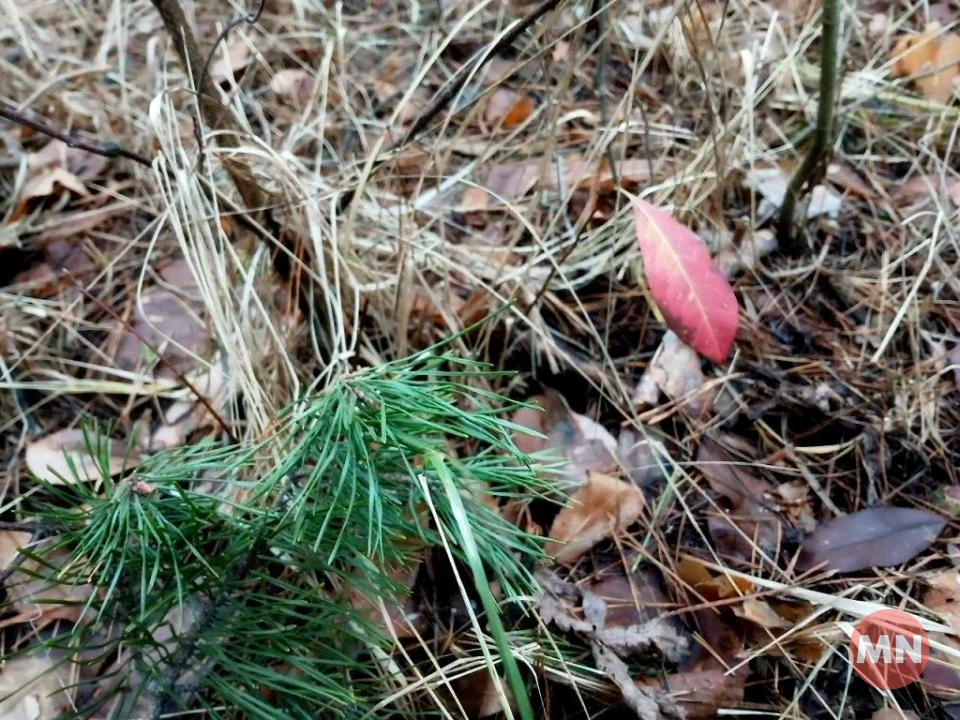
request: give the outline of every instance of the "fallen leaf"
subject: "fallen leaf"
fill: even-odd
[[[951,626],[955,632],[960,633],[960,571],[949,568],[925,579],[929,589],[923,597],[924,606],[936,613]]]
[[[19,549],[27,546],[32,537],[31,533],[7,530],[0,531],[0,572],[6,570],[10,565],[19,555]]]
[[[588,634],[592,640],[600,643],[622,657],[627,657],[637,652],[645,650],[652,646],[657,648],[670,662],[681,662],[686,656],[690,647],[690,641],[684,634],[681,627],[655,613],[650,619],[634,624],[610,624],[607,619],[609,608],[605,599],[588,590],[582,590],[582,608],[585,621],[594,629]]]
[[[639,625],[659,617],[673,607],[661,586],[659,575],[650,568],[640,568],[628,577],[621,571],[607,573],[587,586],[590,593],[601,600],[606,606],[605,624],[607,628]]]
[[[665,679],[666,690],[683,712],[687,720],[697,720],[715,717],[719,709],[731,709],[744,700],[745,680],[743,672],[728,674],[725,670],[716,670],[686,671],[667,675]],[[661,680],[650,678],[643,681],[644,686],[662,687]]]
[[[874,567],[889,567],[907,562],[930,546],[946,525],[946,521],[937,515],[916,508],[874,507],[836,518],[820,525],[803,543],[797,565],[801,573],[825,563],[824,569],[842,572],[853,572]]]
[[[209,71],[211,78],[218,84],[234,76],[248,65],[252,59],[253,52],[249,44],[241,38],[235,38],[227,43],[226,57],[218,50],[218,57],[211,65]]]
[[[695,350],[682,342],[671,329],[664,336],[650,364],[641,379],[635,397],[648,400],[651,394],[647,387],[652,383],[669,398],[676,401],[689,396],[683,406],[686,413],[693,417],[699,416],[705,405],[707,398],[701,394],[694,395],[704,384],[706,379],[701,369],[701,361]]]
[[[21,199],[26,200],[54,195],[59,192],[59,188],[69,190],[81,196],[88,196],[89,194],[81,180],[63,167],[55,167],[44,170],[30,179],[23,188]]]
[[[43,557],[43,564],[32,558],[26,558],[13,572],[5,583],[8,599],[20,615],[38,629],[58,620],[75,622],[80,618],[85,604],[94,593],[94,587],[61,568],[71,557],[67,551],[62,549],[50,549],[55,540],[51,538],[30,548],[31,553]]]
[[[733,612],[739,617],[767,629],[782,629],[794,626],[791,622],[781,617],[766,601],[755,598],[745,598],[741,604],[734,607]]]
[[[72,148],[59,140],[52,140],[36,153],[30,153],[27,157],[27,164],[33,177],[41,171],[53,167],[62,167],[72,175],[80,178],[89,179],[100,175],[106,168],[109,162],[108,158],[77,148]]]
[[[960,208],[960,181],[956,180],[949,182],[946,178],[935,175],[914,175],[904,181],[898,181],[891,195],[891,199],[898,207],[914,209],[925,206],[944,196],[956,207]]]
[[[498,126],[506,130],[511,130],[526,122],[536,109],[536,102],[529,95],[522,95],[501,86],[493,92],[487,102],[484,113],[484,118],[487,125],[493,128]]]
[[[920,683],[925,692],[940,699],[956,701],[960,699],[960,664],[955,655],[931,646],[927,665],[921,674]],[[941,633],[931,633],[929,639],[933,642],[945,645],[956,651],[960,651],[960,643],[954,638]]]
[[[795,527],[807,533],[811,532],[816,528],[817,522],[813,512],[812,503],[808,484],[803,479],[779,484],[773,491],[778,500],[782,513],[791,523]]]
[[[190,370],[195,363],[194,355],[202,357],[207,354],[210,344],[210,335],[192,303],[167,290],[152,287],[144,293],[130,322],[133,329],[122,327],[118,329],[121,335],[115,358],[120,368],[133,370],[144,364],[153,365],[157,360],[144,340],[164,355],[165,359],[183,372]],[[173,373],[164,365],[159,370],[160,376],[168,376]]]
[[[756,269],[762,259],[778,249],[776,234],[769,230],[763,229],[752,232],[745,233],[738,246],[733,245],[732,233],[729,241],[722,244],[716,256],[715,262],[718,268],[725,276],[729,278],[743,271]]]
[[[427,619],[416,607],[411,592],[422,563],[421,559],[407,567],[397,568],[387,573],[401,594],[395,599],[358,591],[351,591],[351,606],[358,611],[372,623],[380,627],[387,636],[391,637],[395,634],[398,639],[412,638],[424,630]]]
[[[725,543],[727,553],[748,560],[755,554],[754,541],[765,553],[773,552],[778,546],[781,533],[781,522],[765,497],[773,488],[772,484],[754,473],[719,444],[709,438],[703,438],[698,449],[697,467],[708,481],[713,491],[729,502],[731,515],[720,518],[710,518],[708,524],[715,541]],[[736,531],[736,526],[741,529],[746,538]]]
[[[0,672],[0,717],[4,720],[56,720],[68,714],[72,708],[75,681],[70,675],[69,665],[56,663],[51,657],[35,654],[30,656],[14,657],[5,661]]]
[[[644,507],[644,499],[640,490],[633,484],[624,482],[610,475],[597,472],[590,472],[586,483],[576,491],[570,499],[569,504],[560,511],[554,521],[549,534],[550,541],[545,547],[545,552],[553,556],[560,564],[572,564],[601,540],[610,537],[619,529],[627,527],[638,519]]]
[[[870,720],[919,720],[918,716],[913,711],[894,708],[881,708],[873,713]]]
[[[601,192],[613,190],[614,174],[605,158],[591,159],[579,154],[560,157],[553,163],[547,165],[545,169],[541,160],[515,161],[498,164],[491,167],[477,185],[466,189],[457,208],[460,212],[483,211],[522,199],[536,187],[543,171],[543,188],[550,191],[568,193],[581,188],[592,187]],[[627,159],[616,163],[616,176],[622,185],[636,185],[649,179],[651,175],[651,165],[644,159]]]
[[[617,452],[623,469],[629,479],[638,487],[643,488],[653,484],[664,477],[665,460],[661,460],[654,443],[647,439],[631,428],[627,427],[621,430],[617,440],[618,445]]]
[[[218,422],[205,404],[191,396],[191,399],[174,401],[164,412],[163,421],[150,436],[149,447],[152,452],[181,446],[190,434],[201,428],[219,426]],[[193,385],[203,396],[216,412],[220,413],[227,405],[233,394],[231,386],[223,372],[219,359],[215,359],[210,368],[197,377],[190,379]]]
[[[874,199],[878,196],[877,192],[863,181],[855,169],[846,163],[837,162],[829,164],[826,174],[827,179],[850,193],[866,199]]]
[[[641,720],[680,720],[686,716],[674,701],[667,695],[652,687],[636,683],[630,675],[628,666],[614,652],[598,643],[592,643],[593,655],[597,670],[604,673],[621,691],[624,702],[636,715]]]
[[[103,479],[105,471],[111,477],[137,465],[140,459],[138,452],[119,440],[99,438],[90,434],[90,450],[83,430],[69,429],[56,432],[27,444],[25,455],[25,463],[34,476],[53,485],[99,480]]]
[[[745,175],[743,185],[758,192],[765,201],[758,210],[760,216],[768,216],[782,206],[788,187],[789,179],[780,167],[760,168],[752,170]],[[842,198],[824,185],[816,185],[805,198],[806,208],[805,215],[808,220],[824,215],[835,218],[842,207]]]
[[[542,395],[531,398],[529,402],[544,408],[543,413],[529,408],[520,408],[512,418],[514,424],[544,436],[539,438],[519,431],[514,434],[514,440],[520,450],[529,454],[548,451],[558,459],[568,461],[564,469],[575,488],[585,483],[589,472],[612,473],[617,471],[617,441],[603,426],[584,415],[571,411],[560,394],[551,390]]]
[[[467,719],[482,718],[497,714],[504,711],[501,693],[497,692],[497,687],[493,677],[487,669],[481,669],[463,676],[454,683],[454,690],[458,700],[464,711]],[[508,698],[511,708],[515,709],[516,705],[515,700],[508,684],[500,677],[500,684]]]
[[[663,314],[668,327],[685,343],[719,365],[727,359],[738,329],[738,308],[736,298],[729,284],[713,263],[705,248],[695,235],[662,210],[634,196],[631,200],[633,205],[638,243],[644,259],[644,272],[653,298]]]
[[[931,23],[922,34],[901,37],[893,48],[891,70],[894,76],[913,78],[918,91],[927,99],[940,103],[946,103],[950,98],[954,90],[954,83],[960,72],[960,36],[955,33],[943,33],[939,23]]]
[[[297,68],[280,70],[271,78],[270,88],[278,97],[286,101],[299,110],[306,108],[312,97],[316,80],[312,74],[305,70]]]

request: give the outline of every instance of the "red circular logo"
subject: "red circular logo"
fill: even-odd
[[[872,612],[855,625],[849,648],[851,663],[858,674],[869,684],[879,689],[899,689],[917,680],[927,665],[930,651],[927,635],[918,620],[906,612],[891,609]]]

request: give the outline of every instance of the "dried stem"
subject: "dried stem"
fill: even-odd
[[[829,151],[831,142],[839,66],[838,54],[840,17],[840,0],[823,0],[822,39],[822,50],[818,112],[813,142],[805,158],[790,180],[781,209],[777,231],[781,249],[788,254],[799,254],[803,246],[794,235],[796,206],[802,190],[816,169],[821,166]]]
[[[45,121],[34,119],[17,110],[14,106],[0,99],[0,116],[19,125],[29,128],[43,135],[59,140],[71,148],[79,149],[93,154],[109,158],[123,157],[146,167],[153,166],[150,158],[122,147],[113,141],[102,142],[86,141],[73,134],[62,133],[51,126]]]

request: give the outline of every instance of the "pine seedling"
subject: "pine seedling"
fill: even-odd
[[[201,708],[209,718],[305,718],[360,715],[390,696],[390,674],[380,662],[392,641],[354,598],[390,603],[401,590],[393,571],[414,566],[435,547],[451,556],[462,580],[482,601],[470,610],[477,638],[486,630],[495,641],[483,649],[492,677],[502,667],[514,698],[530,696],[513,655],[512,634],[488,585],[493,579],[520,610],[536,589],[531,570],[542,555],[538,541],[504,520],[483,497],[554,496],[553,483],[514,445],[507,415],[518,406],[481,389],[493,371],[481,364],[427,351],[411,359],[356,373],[291,406],[277,422],[275,431],[252,447],[206,443],[152,455],[123,480],[50,487],[31,511],[49,538],[32,555],[39,560],[33,573],[57,585],[90,584],[94,589],[79,612],[79,622],[42,639],[39,646],[92,667],[77,694],[77,717],[158,718],[167,713]],[[532,717],[529,701],[517,706],[522,717]]]

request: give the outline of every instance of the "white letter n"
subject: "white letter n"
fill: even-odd
[[[911,662],[919,664],[922,660],[922,642],[920,636],[913,636],[912,641],[908,640],[907,636],[897,633],[895,642],[896,648],[895,655],[897,664],[904,662],[904,652],[909,656]]]
[[[874,645],[872,639],[865,634],[861,634],[858,642],[857,663],[863,663],[867,657],[871,663],[877,663],[882,657],[882,661],[886,663],[891,663],[891,653],[889,639],[887,635],[883,635],[878,639],[876,647]]]

